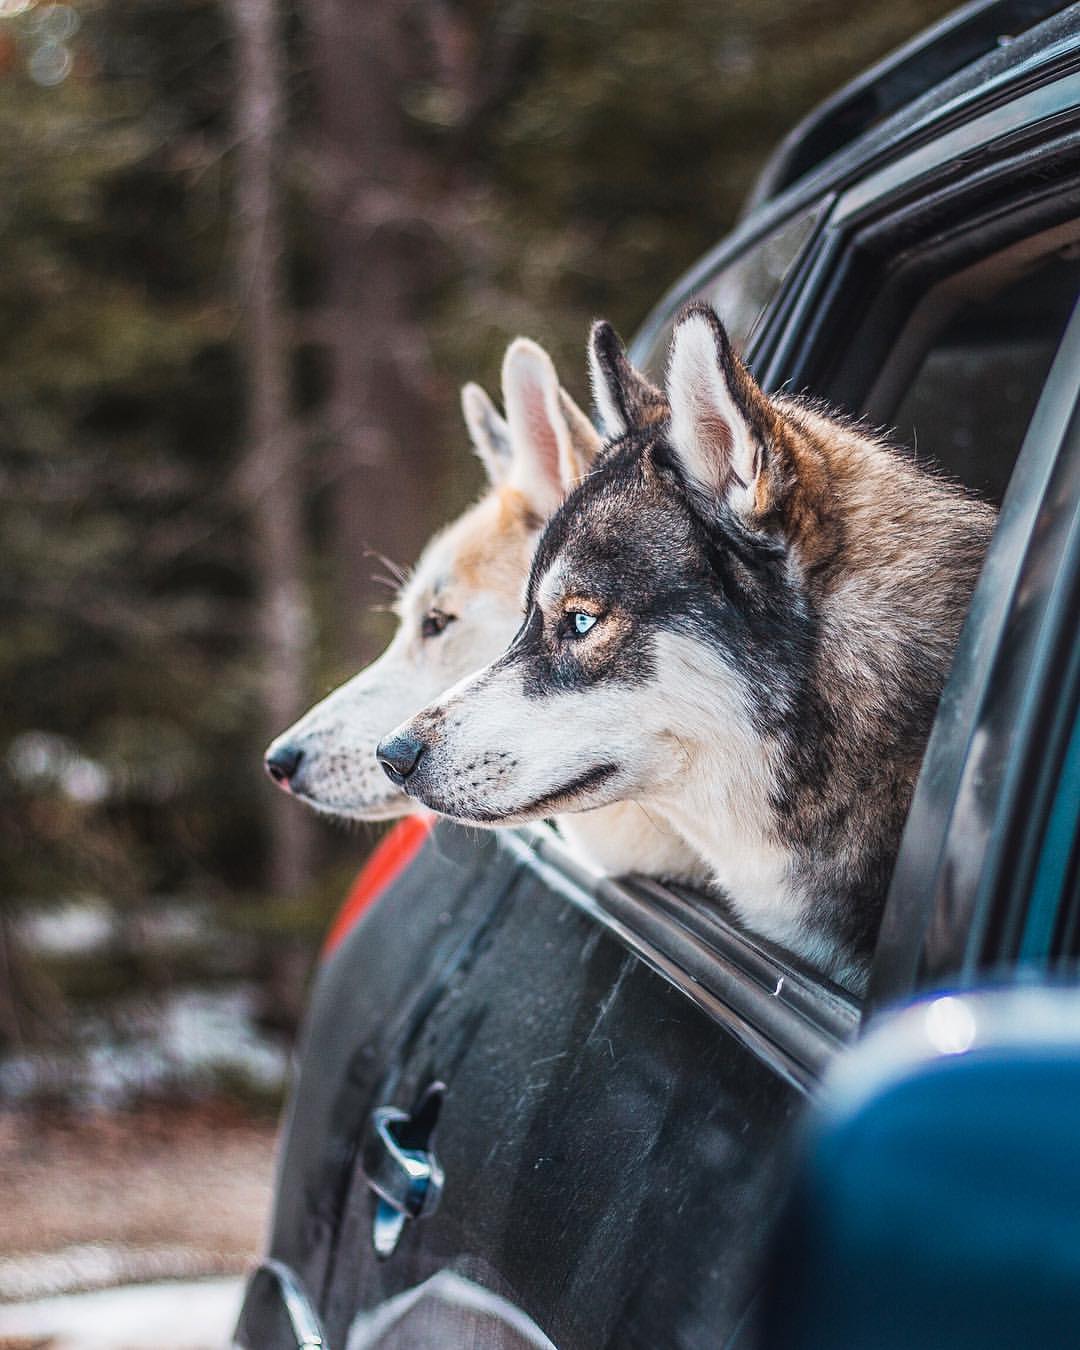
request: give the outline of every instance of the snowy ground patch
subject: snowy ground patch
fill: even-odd
[[[46,1339],[51,1350],[224,1350],[229,1344],[242,1297],[242,1280],[228,1279],[136,1285],[0,1307],[0,1346],[5,1338]]]

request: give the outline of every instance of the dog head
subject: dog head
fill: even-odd
[[[417,806],[378,769],[374,750],[381,734],[500,652],[520,622],[522,589],[539,529],[591,462],[600,442],[587,418],[560,387],[552,362],[541,347],[519,338],[507,350],[502,373],[505,421],[479,385],[467,384],[462,393],[463,412],[475,450],[485,467],[490,485],[481,500],[431,540],[395,600],[398,628],[386,652],[372,665],[337,689],[273,742],[266,754],[267,769],[278,784],[323,813],[346,818],[378,821],[406,814]]]
[[[525,621],[505,655],[446,694],[384,741],[379,754],[387,775],[430,808],[477,824],[509,824],[628,799],[660,801],[676,797],[704,770],[703,747],[718,788],[742,812],[769,813],[771,733],[793,703],[812,638],[802,568],[825,547],[800,483],[804,459],[812,493],[815,451],[752,381],[711,309],[693,305],[676,325],[664,394],[632,368],[610,326],[596,325],[589,350],[596,398],[611,439],[596,465],[554,516],[540,540],[530,573]]]

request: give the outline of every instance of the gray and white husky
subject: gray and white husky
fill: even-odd
[[[464,386],[461,403],[473,445],[487,472],[488,486],[480,500],[431,539],[395,598],[398,628],[383,656],[323,700],[273,742],[266,754],[267,769],[280,786],[325,815],[354,820],[387,820],[416,811],[418,803],[385,778],[374,755],[381,735],[500,653],[520,624],[522,597],[533,550],[542,525],[589,466],[601,444],[597,432],[560,384],[550,356],[534,342],[519,338],[507,348],[502,374],[505,421],[478,384]],[[639,808],[623,804],[565,821],[567,840],[581,859],[600,871],[631,871],[686,880],[703,880],[705,867],[671,826],[653,825]]]
[[[804,400],[765,396],[740,361],[714,311],[701,304],[685,309],[674,331],[665,393],[636,373],[609,325],[595,325],[589,348],[595,395],[611,439],[587,476],[556,513],[539,540],[528,583],[525,621],[501,658],[449,691],[383,742],[378,753],[388,777],[435,811],[481,825],[503,825],[632,799],[675,826],[701,856],[747,925],[795,950],[852,987],[860,986],[930,724],[994,520],[992,509],[923,471],[865,431]]]

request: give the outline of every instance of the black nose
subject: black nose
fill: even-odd
[[[376,753],[378,760],[388,777],[397,785],[402,785],[415,770],[426,748],[423,743],[408,735],[398,734],[387,738],[378,745]]]
[[[286,742],[271,748],[265,759],[265,766],[272,779],[281,786],[286,787],[295,775],[303,758],[303,750],[291,743]]]

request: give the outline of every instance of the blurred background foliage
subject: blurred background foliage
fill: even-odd
[[[584,402],[583,340],[589,320],[603,313],[628,335],[667,286],[730,227],[757,168],[789,127],[839,84],[952,7],[938,0],[856,6],[836,0],[298,0],[88,0],[67,4],[0,0],[0,877],[0,1051],[72,1040],[73,1013],[98,1015],[109,997],[243,980],[254,990],[254,1017],[293,1025],[315,942],[370,841],[329,831],[263,781],[259,753],[271,734],[380,649],[389,620],[372,610],[372,549],[402,562],[480,486],[457,410],[457,386],[475,378],[494,391],[504,344],[523,331],[549,346],[571,391]],[[49,915],[94,914],[95,941],[56,942]],[[162,944],[163,913],[183,940]]]

